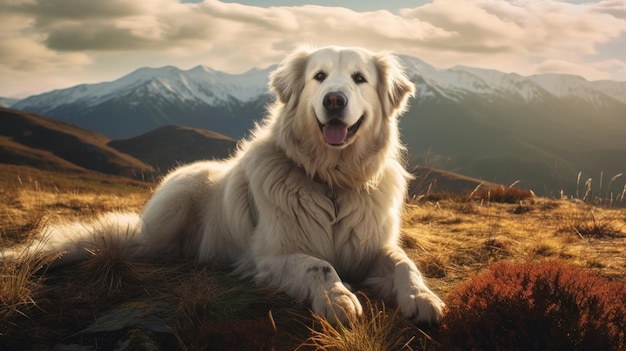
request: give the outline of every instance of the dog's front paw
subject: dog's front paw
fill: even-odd
[[[407,294],[398,298],[398,304],[402,315],[416,323],[440,324],[442,318],[445,305],[443,301],[438,296],[428,290],[427,292],[420,292],[412,294]]]
[[[312,309],[314,313],[322,316],[330,322],[334,324],[340,323],[345,325],[351,321],[355,320],[358,316],[362,315],[363,311],[362,307],[356,296],[345,287],[341,282],[337,282],[330,290],[324,291],[318,296],[315,297],[312,302]]]

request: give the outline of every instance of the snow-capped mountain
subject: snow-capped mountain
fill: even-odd
[[[548,96],[561,98],[570,97],[581,99],[599,105],[612,102],[605,99],[614,99],[626,105],[626,82],[604,81],[598,81],[590,82],[579,76],[563,74],[543,74],[526,77],[513,73],[505,73],[493,70],[461,66],[457,66],[450,69],[438,69],[414,57],[403,56],[402,58],[410,74],[420,76],[428,86],[454,99],[470,94],[488,95],[522,99],[528,102]],[[427,93],[421,97],[429,97],[427,91],[421,90]]]
[[[162,125],[184,125],[206,128],[225,119],[230,119],[239,114],[241,109],[262,111],[257,105],[262,105],[267,98],[267,79],[272,67],[265,69],[253,69],[237,76],[214,70],[204,66],[197,66],[188,70],[181,70],[171,65],[160,68],[141,68],[115,81],[95,84],[86,84],[29,97],[14,105],[16,109],[40,114],[74,123],[114,137],[126,137],[136,135]],[[235,123],[228,123],[226,128],[221,131],[227,134],[240,136],[252,126],[252,119]],[[250,118],[257,119],[262,117],[257,113]]]
[[[115,81],[95,84],[83,84],[67,89],[58,90],[27,98],[20,103],[16,108],[37,110],[39,113],[46,114],[67,105],[74,105],[95,106],[123,96],[128,98],[128,103],[134,105],[144,104],[146,98],[157,97],[162,100],[177,103],[205,104],[209,106],[226,106],[232,103],[245,103],[257,98],[265,93],[268,74],[271,68],[263,70],[254,69],[239,75],[233,75],[211,69],[204,66],[197,66],[188,70],[181,70],[173,66],[168,66],[160,68],[141,68]]]
[[[459,66],[448,69],[437,69],[416,58],[403,57],[409,74],[418,87],[418,94],[410,109],[401,120],[402,134],[414,161],[499,183],[510,184],[517,181],[539,193],[557,193],[561,188],[570,194],[575,193],[578,172],[583,172],[582,177],[595,178],[596,184],[602,184],[601,175],[610,178],[626,171],[626,82],[601,81],[591,82],[577,76],[557,74],[544,74],[527,77],[490,70]],[[612,184],[613,189],[601,189],[603,197],[610,190],[621,192],[625,180]]]
[[[237,75],[220,72],[204,66],[197,66],[186,71],[170,66],[160,68],[141,68],[115,81],[95,84],[86,84],[29,97],[20,101],[6,101],[6,105],[22,110],[41,114],[61,119],[69,119],[78,124],[84,124],[82,120],[94,119],[87,113],[98,106],[109,103],[148,107],[151,100],[161,107],[179,105],[180,110],[212,107],[235,111],[240,106],[266,99],[268,75],[276,66],[265,69],[254,69]],[[513,73],[508,74],[493,70],[459,66],[448,69],[438,69],[417,58],[403,56],[408,73],[418,84],[417,100],[422,101],[432,98],[442,97],[458,102],[471,95],[508,100],[538,103],[549,98],[573,98],[587,102],[599,108],[603,106],[626,104],[626,82],[604,81],[589,82],[578,76],[558,74],[545,74],[526,77]],[[113,136],[131,135],[131,131],[120,131]],[[132,114],[125,117],[136,119],[141,118]]]
[[[16,99],[0,97],[0,107],[8,108],[16,104],[19,100],[20,99]]]
[[[604,81],[589,82],[575,75],[545,74],[526,77],[516,74],[462,66],[445,69],[437,68],[417,58],[403,56],[407,73],[416,84],[418,92],[409,110],[401,120],[403,139],[408,147],[412,163],[428,164],[467,175],[507,184],[521,179],[523,185],[540,192],[548,189],[552,192],[574,186],[579,171],[596,178],[603,171],[608,177],[626,171],[626,82]],[[29,97],[16,103],[13,108],[71,122],[115,138],[137,135],[164,125],[184,125],[212,130],[236,138],[241,138],[265,113],[265,107],[272,97],[267,94],[268,74],[275,68],[255,69],[236,76],[200,66],[184,71],[172,66],[159,68],[141,68],[113,82],[86,84]]]

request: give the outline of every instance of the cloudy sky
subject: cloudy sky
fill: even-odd
[[[528,75],[549,72],[578,74],[589,80],[609,79],[626,81],[626,0],[579,1],[549,0],[388,0],[382,1],[364,0],[343,1],[341,7],[331,0],[308,1],[268,0],[222,1],[212,0],[149,0],[143,1],[107,0],[0,0],[0,97],[21,97],[78,84],[114,80],[140,67],[172,65],[185,69],[201,64],[232,73],[239,73],[254,67],[264,67],[277,62],[299,44],[364,46],[373,50],[389,50],[418,57],[437,67],[446,68],[457,65],[475,66]]]

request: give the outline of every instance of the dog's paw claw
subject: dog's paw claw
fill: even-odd
[[[429,291],[416,294],[411,294],[399,299],[398,304],[402,315],[416,323],[440,324],[443,314],[443,310],[445,306],[444,302],[437,296]]]
[[[330,322],[334,324],[341,324],[345,325],[363,314],[363,310],[361,304],[356,296],[347,289],[343,284],[339,283],[330,290],[325,292],[313,300],[312,306],[313,312],[323,317]]]

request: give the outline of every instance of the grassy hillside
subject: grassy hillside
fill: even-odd
[[[228,275],[223,268],[176,259],[134,262],[123,259],[113,250],[94,252],[92,258],[79,264],[47,271],[42,267],[49,258],[25,253],[18,262],[4,261],[0,264],[0,349],[59,347],[63,345],[85,345],[111,350],[123,341],[135,350],[152,348],[194,350],[290,350],[305,350],[443,350],[442,342],[455,339],[450,332],[451,321],[440,328],[414,326],[399,316],[390,302],[384,303],[366,290],[359,290],[367,315],[348,328],[334,327],[309,313],[306,307],[273,290],[255,287],[248,281]],[[493,202],[494,197],[475,198],[470,194],[451,196],[433,194],[408,203],[403,214],[403,246],[422,271],[431,287],[453,306],[458,289],[497,262],[515,263],[557,261],[598,276],[601,281],[613,284],[611,291],[624,291],[626,278],[626,212],[622,209],[593,206],[582,199],[562,200],[527,198],[511,204]],[[28,167],[2,165],[0,171],[0,216],[0,237],[4,247],[28,241],[42,223],[67,219],[91,218],[98,213],[114,210],[139,211],[154,185],[112,177],[88,177],[35,170]],[[476,318],[468,316],[464,323],[470,327]],[[583,294],[589,295],[592,287],[586,287]],[[531,323],[543,322],[536,318]]]
[[[10,138],[5,136],[0,136],[0,155],[4,164],[8,164],[30,166],[41,169],[80,173],[83,172],[88,172],[88,170],[58,156],[54,155],[51,151],[32,148],[14,141]]]
[[[136,137],[110,141],[108,145],[120,151],[130,155],[164,172],[169,170],[177,164],[183,164],[204,159],[219,159],[228,157],[235,150],[237,141],[229,137],[211,131],[180,126],[164,126]]]
[[[96,172],[129,177],[137,179],[153,179],[157,173],[164,173],[178,165],[204,159],[216,159],[228,157],[236,148],[237,141],[226,136],[211,131],[180,126],[166,126],[136,137],[118,140],[111,140],[100,134],[59,121],[10,109],[0,109],[0,162],[5,164],[24,165],[52,171],[82,173]]]
[[[445,193],[445,196],[452,196],[464,194],[469,194],[474,191],[493,191],[502,187],[502,185],[448,171],[424,166],[416,167],[412,170],[413,178],[410,182],[408,191],[409,198],[415,200],[423,197],[430,198],[433,196],[438,197]],[[529,194],[529,191],[522,191]]]
[[[412,153],[411,164],[424,164],[497,183],[508,184],[518,181],[520,186],[543,195],[558,196],[560,189],[571,195],[575,193],[577,173],[582,172],[587,177],[599,178],[601,173],[610,178],[621,173],[626,173],[626,163],[623,156],[626,152],[626,145],[623,141],[626,130],[623,110],[609,107],[615,104],[606,103],[599,107],[575,100],[562,99],[546,96],[541,103],[528,103],[524,101],[492,100],[479,95],[465,97],[458,102],[439,94],[436,99],[427,99],[414,102],[411,109],[401,120],[403,139]],[[617,179],[615,186],[621,190],[626,183],[626,178]]]
[[[96,171],[102,173],[121,175],[136,178],[149,177],[154,171],[151,167],[132,157],[108,146],[109,139],[99,134],[70,124],[15,110],[0,108],[0,154],[3,163],[8,163],[20,165],[36,165],[51,170]]]
[[[23,242],[29,238],[25,236],[29,228],[49,220],[64,218],[74,219],[96,214],[104,211],[131,210],[140,210],[155,184],[138,181],[123,177],[112,176],[93,172],[89,173],[80,172],[70,173],[43,170],[30,167],[6,164],[0,164],[0,233],[0,240],[5,246]]]

